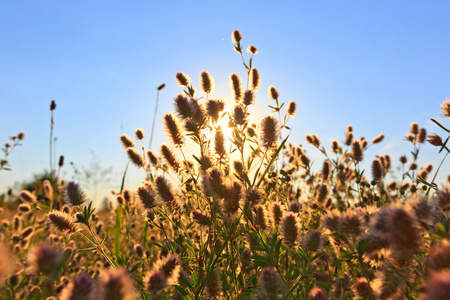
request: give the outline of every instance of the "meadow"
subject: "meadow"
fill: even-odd
[[[349,299],[448,299],[450,294],[450,185],[440,186],[434,182],[441,166],[417,165],[421,147],[434,147],[443,162],[450,151],[447,146],[448,139],[428,132],[413,121],[404,142],[410,145],[411,153],[395,159],[387,153],[368,158],[364,152],[373,145],[383,142],[383,133],[370,140],[356,138],[350,124],[345,135],[325,146],[315,133],[305,136],[305,145],[294,145],[289,142],[290,133],[289,120],[296,115],[296,101],[283,102],[276,87],[269,87],[270,103],[259,103],[254,94],[260,88],[260,74],[252,62],[259,49],[252,45],[243,46],[241,33],[236,29],[231,35],[234,48],[246,71],[246,79],[232,73],[229,77],[232,99],[214,99],[214,77],[206,71],[200,73],[200,86],[192,86],[190,77],[182,71],[174,75],[181,92],[174,96],[174,112],[165,113],[163,126],[169,141],[153,150],[145,147],[146,132],[142,129],[118,137],[129,159],[129,168],[139,168],[147,179],[131,190],[124,187],[127,170],[123,174],[122,188],[115,194],[115,202],[100,208],[94,208],[79,183],[60,178],[58,170],[50,170],[50,178],[37,181],[30,189],[21,191],[18,198],[3,202],[0,231],[0,296],[5,299]],[[8,159],[15,147],[26,141],[25,133],[19,133],[4,145],[0,172],[8,172]],[[268,105],[272,112],[259,120],[252,119],[249,109],[252,105]],[[450,118],[450,99],[441,104],[443,117]],[[323,161],[312,161],[307,154],[314,150],[322,154]],[[450,133],[450,129],[433,118],[444,136]],[[370,169],[362,169],[362,161],[370,161]],[[397,181],[390,180],[391,173],[397,173]],[[50,108],[52,115],[56,104],[52,102]],[[317,172],[311,167],[321,165]]]

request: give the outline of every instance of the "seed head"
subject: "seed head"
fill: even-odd
[[[233,215],[238,211],[239,207],[239,203],[241,198],[242,190],[242,186],[238,181],[234,181],[226,188],[227,190],[224,196],[222,204],[222,208],[224,212],[225,213],[229,215]]]
[[[381,134],[379,135],[372,140],[372,144],[377,144],[383,141],[384,138],[384,134]]]
[[[269,97],[273,100],[277,100],[279,96],[279,92],[278,91],[274,86],[270,86],[269,89]]]
[[[189,99],[182,94],[179,94],[175,97],[174,102],[175,110],[177,114],[177,116],[181,119],[186,119],[192,116],[193,113],[192,110]]]
[[[179,125],[177,120],[173,114],[171,113],[166,113],[163,117],[165,127],[167,135],[171,140],[173,144],[177,146],[181,146],[183,143],[183,136]]]
[[[450,98],[447,98],[440,106],[442,109],[444,113],[444,117],[449,118],[450,118]]]
[[[268,299],[278,299],[278,297],[277,296],[282,287],[282,281],[279,275],[275,269],[273,268],[268,267],[263,269],[262,269],[260,274],[261,287],[261,291],[267,298]]]
[[[259,89],[260,85],[260,75],[258,69],[254,68],[253,67],[250,71],[249,80],[251,89],[254,91],[256,91]]]
[[[268,228],[268,221],[266,216],[266,212],[263,206],[261,205],[257,205],[254,209],[255,214],[254,217],[254,224],[258,226],[259,226],[260,229],[265,230]]]
[[[19,197],[22,202],[27,203],[31,203],[31,204],[36,202],[36,196],[30,192],[26,190],[23,190],[19,193]]]
[[[333,140],[331,144],[332,151],[334,154],[338,154],[339,152],[339,142],[337,140]]]
[[[252,206],[252,208],[261,202],[263,198],[263,196],[259,190],[255,188],[249,188],[246,192],[245,199],[246,203],[248,203],[251,208]]]
[[[175,155],[172,150],[171,150],[167,144],[161,144],[160,149],[162,155],[164,159],[169,165],[173,170],[173,171],[177,173],[179,171],[180,165]]]
[[[319,230],[310,230],[304,238],[302,242],[305,248],[312,252],[315,252],[323,248],[324,244],[324,238]]]
[[[237,103],[241,100],[243,92],[242,89],[242,85],[240,77],[236,74],[234,73],[230,75],[230,85],[232,89],[235,102]]]
[[[327,181],[329,179],[331,172],[331,162],[329,160],[325,160],[323,164],[322,171],[322,177],[323,181]]]
[[[271,208],[271,211],[272,221],[275,226],[279,226],[280,223],[283,217],[283,210],[280,204],[276,202],[273,202],[270,208]]]
[[[138,196],[142,205],[145,209],[150,209],[154,208],[157,204],[156,201],[156,197],[157,195],[152,184],[148,182],[145,182],[145,183],[137,188],[136,193]]]
[[[191,82],[191,78],[190,80],[189,76],[182,72],[177,72],[179,73],[176,73],[175,77],[177,81],[178,86],[183,86],[188,87]]]
[[[42,273],[48,275],[54,272],[60,263],[62,255],[60,250],[54,247],[51,247],[42,243],[41,245],[37,245],[32,248],[29,253],[27,257],[28,264],[30,265],[30,271],[33,273]]]
[[[376,182],[381,181],[381,180],[384,175],[384,168],[382,163],[380,159],[379,158],[372,161],[372,172],[373,180],[378,181]]]
[[[222,282],[220,278],[220,274],[219,269],[212,269],[207,275],[205,279],[205,299],[221,299],[222,293]]]
[[[155,166],[158,164],[158,158],[156,154],[150,149],[146,152],[148,158],[149,158],[150,163]]]
[[[247,123],[247,119],[248,115],[247,110],[245,106],[241,104],[236,104],[234,107],[232,115],[234,123],[237,125],[243,125]]]
[[[214,122],[216,122],[218,121],[220,116],[220,112],[224,110],[225,106],[225,104],[224,100],[220,99],[211,99],[210,101],[209,99],[206,105],[207,114],[209,115]]]
[[[144,162],[143,158],[135,148],[131,147],[128,147],[126,153],[127,151],[127,154],[132,163],[133,163],[140,168],[144,167]]]
[[[202,71],[200,74],[200,88],[201,92],[205,94],[209,94],[214,92],[214,81],[211,75],[206,71]]]
[[[130,276],[125,269],[121,268],[118,269],[110,268],[108,269],[102,269],[100,276],[100,285],[102,293],[102,300],[132,300],[137,299],[136,295],[133,289],[133,280]]]
[[[261,135],[260,133],[261,141],[261,143],[264,148],[268,149],[276,146],[276,145],[278,138],[279,133],[278,122],[276,118],[274,116],[270,115],[266,115],[261,121],[260,126]]]
[[[10,249],[7,245],[2,242],[0,242],[0,267],[1,265],[0,272],[0,284],[2,284],[5,279],[12,274],[15,270],[15,259]]]
[[[434,135],[429,135],[427,141],[431,144],[438,147],[443,145],[443,142],[441,137],[435,133],[432,134]]]
[[[325,183],[321,184],[317,190],[317,201],[320,203],[325,203],[323,202],[327,199],[329,192],[329,188],[328,184],[324,182]]]
[[[352,145],[352,140],[353,142],[354,135],[352,131],[348,131],[346,134],[345,145],[349,146]]]
[[[177,215],[181,214],[181,209],[176,196],[174,193],[170,184],[163,176],[158,176],[155,180],[156,189],[159,197],[166,205],[168,209],[173,215]]]
[[[256,55],[258,52],[258,48],[256,46],[252,45],[250,45],[249,47],[248,45],[247,52],[253,54],[251,55]]]
[[[252,257],[251,259],[252,254],[250,249],[246,248],[241,253],[240,257],[240,261],[241,265],[240,264],[241,270],[241,272],[247,275],[248,273],[249,275],[250,271],[248,267],[250,266],[252,262]]]
[[[57,230],[62,233],[66,232],[70,234],[76,231],[77,227],[72,218],[67,213],[55,210],[52,210],[48,215],[48,219],[51,226]]]
[[[180,271],[180,261],[177,255],[173,254],[169,254],[169,255],[160,260],[155,263],[154,269],[162,272],[162,273],[165,277],[167,281],[167,284],[172,285],[177,284],[178,282],[178,278]]]
[[[59,158],[58,165],[60,168],[64,166],[64,157],[62,154]]]
[[[254,103],[255,99],[255,95],[253,91],[251,90],[247,90],[244,92],[243,99],[243,104],[247,106],[255,104]]]
[[[410,126],[410,133],[414,135],[417,135],[419,132],[419,124],[416,122],[412,122]]]
[[[52,111],[56,109],[56,105],[55,100],[52,100],[50,106],[50,111]]]
[[[149,272],[148,272],[144,279],[144,284],[145,282],[148,291],[152,292],[156,292],[164,290],[167,286],[168,285],[167,280],[163,272],[159,270],[153,270]]]
[[[426,289],[428,293],[429,300],[443,300],[447,299],[450,294],[450,270],[443,270],[443,271],[431,273],[426,283]],[[450,116],[450,107],[448,107],[449,113]],[[450,103],[447,104],[450,106]]]
[[[296,102],[293,100],[291,100],[288,104],[286,108],[286,114],[290,117],[294,117],[296,113],[297,107]]]
[[[427,132],[425,128],[421,128],[419,131],[417,138],[417,142],[420,144],[424,143],[426,139],[427,135]]]
[[[371,289],[367,279],[363,278],[358,278],[354,285],[353,285],[352,289],[355,295],[356,296],[360,299],[371,299],[372,297]]]
[[[362,161],[363,159],[363,154],[361,142],[358,140],[354,140],[352,146],[352,157],[356,164]]]
[[[95,294],[94,287],[94,283],[92,279],[89,275],[85,274],[81,274],[73,279],[73,281],[66,286],[62,291],[60,297],[61,300],[92,300],[96,299]]]
[[[136,139],[140,140],[144,139],[145,135],[145,133],[143,129],[141,128],[139,128],[135,130],[135,135]]]
[[[327,300],[326,292],[323,289],[316,287],[309,292],[308,297],[309,300]]]
[[[291,212],[286,212],[288,213],[285,213],[281,222],[281,230],[283,237],[283,243],[287,246],[292,248],[296,248],[298,245],[300,237],[300,227],[299,222],[295,214]]]
[[[87,198],[85,193],[84,192],[78,184],[72,181],[67,183],[64,189],[63,197],[66,204],[70,206],[79,206],[85,202]]]
[[[135,142],[127,135],[126,134],[122,134],[120,137],[121,142],[125,149],[130,148],[128,147],[133,147],[135,146]]]
[[[192,213],[192,217],[194,221],[203,226],[208,226],[210,223],[210,219],[209,215],[203,212],[197,210],[193,210]]]
[[[232,33],[232,37],[231,35],[232,41],[234,43],[239,43],[243,38],[241,32],[237,29],[235,29]]]
[[[23,140],[25,136],[25,133],[23,132],[19,132],[19,135],[18,133],[17,137],[19,140]]]

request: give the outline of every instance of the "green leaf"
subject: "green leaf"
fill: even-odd
[[[357,248],[357,249],[359,257],[363,257],[361,256],[365,253],[368,243],[368,239],[361,239],[358,241]]]
[[[129,272],[130,274],[135,272],[143,263],[143,261],[139,261],[141,262],[136,263],[131,269]]]
[[[353,259],[357,258],[357,255],[354,253],[341,253],[339,256],[340,259]]]

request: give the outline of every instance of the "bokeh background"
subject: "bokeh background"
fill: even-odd
[[[428,119],[441,118],[440,103],[449,97],[450,65],[448,54],[450,47],[448,19],[450,3],[446,1],[155,1],[0,1],[0,142],[6,142],[11,135],[24,131],[26,136],[22,146],[15,149],[9,160],[13,171],[0,171],[0,194],[16,184],[49,169],[50,102],[55,99],[57,106],[54,112],[55,160],[63,154],[66,162],[61,174],[68,180],[75,179],[70,161],[80,170],[98,171],[98,182],[85,187],[90,196],[99,201],[113,189],[118,189],[127,158],[119,140],[120,134],[126,133],[132,136],[136,128],[143,128],[149,136],[154,113],[157,86],[165,82],[158,110],[153,148],[166,141],[161,118],[164,112],[173,111],[173,98],[183,90],[175,84],[174,73],[181,71],[192,77],[194,86],[198,86],[200,71],[207,70],[214,76],[216,87],[213,97],[232,98],[228,78],[231,73],[239,73],[244,80],[245,70],[238,54],[233,51],[231,32],[235,29],[242,30],[244,46],[255,45],[260,49],[252,64],[260,70],[262,81],[252,113],[258,118],[269,112],[268,86],[274,85],[279,90],[281,101],[297,100],[298,114],[288,123],[292,130],[290,143],[305,145],[305,134],[316,133],[328,149],[332,139],[343,140],[347,125],[353,125],[356,138],[365,137],[369,140],[383,132],[386,137],[383,143],[370,148],[365,158],[367,168],[375,155],[390,154],[396,166],[401,155],[410,153],[412,145],[404,140],[412,120],[431,132],[443,132]],[[421,166],[431,161],[436,168],[442,158],[433,146],[427,144],[422,147],[419,162]],[[132,167],[126,182],[126,188],[135,189],[145,177],[144,173]],[[316,160],[316,167],[320,166],[323,158],[317,150],[306,146],[309,156]],[[449,173],[450,162],[444,162],[438,181],[443,183]]]

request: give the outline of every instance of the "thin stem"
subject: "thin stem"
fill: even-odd
[[[159,96],[160,92],[161,91],[157,90],[157,98],[156,102],[154,115],[153,120],[151,132],[149,145],[149,149],[151,149],[152,142],[153,138],[155,124],[157,113],[158,106],[159,100]]]

